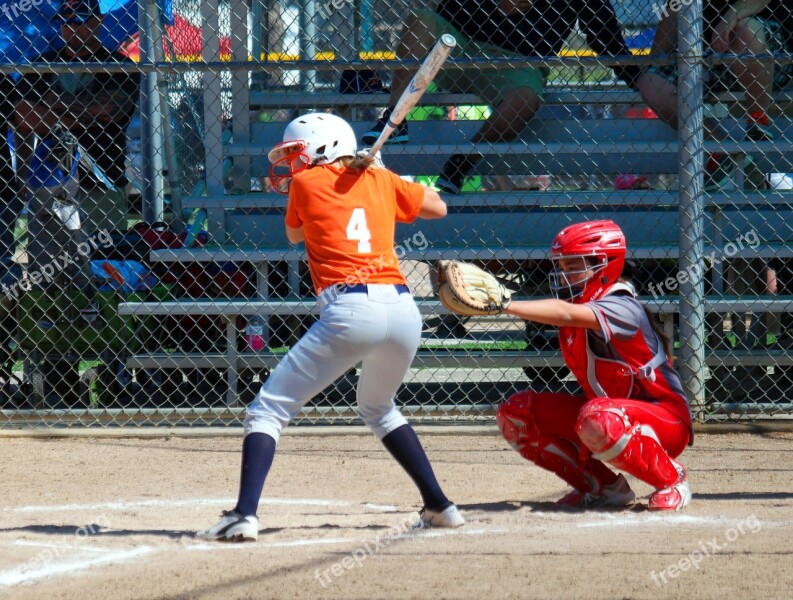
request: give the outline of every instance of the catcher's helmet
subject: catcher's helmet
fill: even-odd
[[[351,126],[343,119],[335,115],[326,113],[310,113],[295,119],[287,125],[283,137],[283,141],[275,146],[267,155],[271,164],[270,175],[274,189],[282,191],[277,184],[281,181],[310,166],[329,164],[344,156],[355,157],[357,150],[357,141]]]
[[[550,275],[550,286],[555,296],[576,303],[582,303],[600,298],[621,276],[625,265],[626,249],[625,237],[619,226],[611,220],[601,220],[574,224],[558,233],[552,244],[550,254],[554,269]],[[581,270],[575,271],[568,269],[564,271],[560,268],[560,259],[574,259],[581,258]],[[571,281],[575,275],[587,275],[579,281]]]

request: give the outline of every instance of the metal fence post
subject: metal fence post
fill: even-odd
[[[203,101],[205,140],[205,178],[207,195],[220,196],[224,194],[222,136],[223,132],[222,113],[222,93],[221,73],[205,71],[203,75],[204,87]],[[219,0],[206,0],[201,3],[202,41],[202,57],[205,62],[220,62],[219,9]],[[208,214],[208,228],[217,243],[223,243],[225,226],[223,209],[209,209]]]
[[[144,75],[141,93],[141,132],[143,171],[144,177],[142,194],[143,198],[143,217],[149,222],[162,221],[164,196],[163,168],[164,164],[163,151],[163,123],[161,111],[160,90],[158,86],[158,73],[152,71]],[[159,25],[159,10],[154,0],[140,0],[139,6],[140,44],[140,58],[141,64],[156,62],[162,53],[162,37]]]
[[[316,40],[318,31],[316,19],[317,13],[317,4],[315,0],[302,0],[301,4],[300,19],[300,59],[308,61],[315,60],[317,51]],[[306,70],[300,69],[300,83],[303,90],[308,92],[315,91],[316,85],[316,71],[312,70]]]
[[[704,331],[704,215],[703,166],[704,162],[703,133],[704,108],[703,103],[703,33],[702,0],[681,3],[677,20],[679,60],[679,147],[680,157],[679,180],[680,194],[679,198],[680,248],[679,272],[688,276],[680,278],[680,373],[696,419],[702,420],[704,413],[705,336]]]

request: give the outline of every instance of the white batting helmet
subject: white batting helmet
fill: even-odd
[[[353,130],[345,120],[335,115],[326,113],[310,113],[295,119],[288,124],[284,132],[283,141],[275,146],[267,155],[271,164],[270,176],[273,187],[276,191],[284,193],[288,188],[288,180],[296,173],[310,166],[329,164],[342,157],[347,156],[355,157],[357,152],[357,142]]]
[[[343,119],[335,115],[326,113],[309,113],[295,119],[288,124],[284,132],[283,141],[272,149],[268,154],[268,158],[273,164],[287,157],[298,153],[306,156],[308,165],[328,164],[343,156],[355,156],[357,151],[357,143],[355,135],[349,124]]]

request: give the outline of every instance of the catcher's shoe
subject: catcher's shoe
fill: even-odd
[[[615,482],[602,488],[599,494],[594,494],[576,490],[572,491],[556,502],[557,506],[568,508],[586,509],[595,508],[611,508],[624,507],[632,504],[635,500],[635,495],[624,476],[620,473]]]
[[[680,465],[675,463],[679,478],[677,482],[668,487],[660,489],[655,492],[650,496],[648,505],[650,510],[681,510],[690,503],[692,497],[687,480],[687,471]]]
[[[361,135],[361,141],[364,145],[369,146],[373,145],[377,140],[384,129],[389,119],[392,109],[388,108],[380,119],[372,126],[370,130]],[[386,142],[387,145],[394,144],[404,144],[409,142],[409,134],[407,121],[403,121],[397,125],[394,131]]]
[[[453,504],[443,510],[434,510],[424,507],[419,515],[420,519],[413,527],[417,529],[436,528],[456,528],[465,524],[465,520],[456,506]]]
[[[231,511],[223,511],[221,520],[210,529],[196,533],[197,538],[205,540],[228,541],[235,542],[256,541],[258,537],[258,520],[256,516],[244,516],[231,509]]]

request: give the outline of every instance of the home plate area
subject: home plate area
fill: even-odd
[[[793,549],[793,501],[790,433],[704,435],[682,456],[689,470],[695,500],[681,513],[659,513],[646,510],[646,496],[653,490],[630,478],[640,502],[626,511],[559,511],[553,502],[568,490],[562,481],[523,460],[495,434],[457,435],[424,433],[421,438],[445,491],[459,506],[467,521],[460,529],[414,529],[421,503],[412,483],[371,434],[284,435],[259,508],[260,541],[246,544],[213,543],[195,539],[194,533],[215,523],[221,511],[233,508],[239,473],[239,438],[3,440],[12,460],[0,465],[0,480],[6,483],[0,510],[0,597],[7,598],[472,598],[684,598],[784,598],[793,585],[788,562]]]

